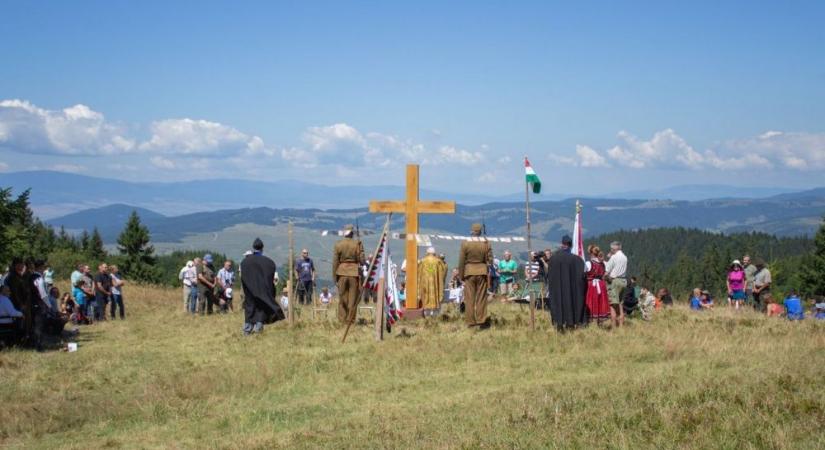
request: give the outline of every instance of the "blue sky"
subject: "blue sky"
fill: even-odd
[[[817,185],[825,164],[825,8],[824,2],[413,2],[220,2],[28,2],[0,2],[0,170],[50,169],[135,180],[168,180],[205,178],[304,179],[330,184],[397,183],[406,162],[421,162],[424,186],[443,190],[511,193],[522,189],[522,157],[527,153],[548,191],[587,194],[702,183],[804,187]]]

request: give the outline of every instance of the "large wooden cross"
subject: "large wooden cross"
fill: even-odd
[[[455,201],[419,201],[419,166],[414,164],[408,164],[406,168],[406,201],[370,201],[369,211],[375,213],[405,213],[407,239],[406,244],[406,309],[419,309],[420,304],[418,299],[417,280],[418,247],[415,236],[419,231],[418,215],[422,213],[433,213],[450,214],[455,213]]]

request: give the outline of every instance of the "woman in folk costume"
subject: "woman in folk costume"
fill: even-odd
[[[591,259],[585,263],[587,290],[585,302],[589,319],[599,322],[610,317],[610,309],[606,284],[603,278],[605,274],[605,265],[602,259],[602,253],[598,246],[591,244],[588,248],[588,253]]]

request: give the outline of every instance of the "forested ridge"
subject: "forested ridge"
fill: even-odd
[[[726,274],[734,258],[741,260],[744,255],[764,259],[772,273],[775,287],[781,291],[794,288],[806,291],[801,275],[806,259],[810,258],[815,248],[814,240],[807,237],[779,237],[759,232],[727,234],[716,233],[695,229],[678,227],[637,230],[625,230],[604,234],[591,239],[585,238],[586,243],[595,243],[606,250],[613,241],[620,241],[629,259],[629,274],[637,277],[642,285],[651,289],[666,287],[679,297],[686,297],[689,291],[696,287],[707,289],[718,296],[724,294]]]

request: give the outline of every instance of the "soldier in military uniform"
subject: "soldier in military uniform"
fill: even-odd
[[[353,238],[353,225],[346,225],[344,232],[344,239],[339,240],[335,245],[333,251],[333,274],[338,290],[339,299],[338,316],[339,323],[350,324],[354,322],[357,314],[357,306],[361,285],[360,266],[365,260],[364,249],[361,241]]]
[[[493,255],[490,243],[485,239],[463,241],[460,250],[458,269],[460,277],[464,282],[465,321],[469,327],[477,326],[482,327],[489,327],[489,319],[487,315],[487,292],[489,280],[488,275],[488,267],[492,263]],[[481,224],[473,224],[471,228],[471,235],[476,238],[480,237],[482,229]]]

